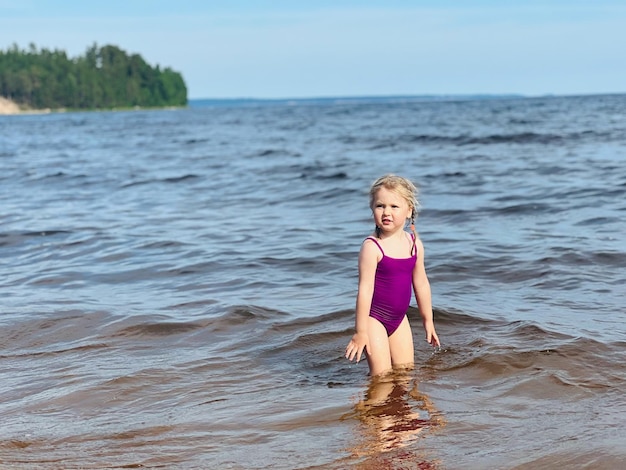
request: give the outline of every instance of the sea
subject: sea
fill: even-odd
[[[0,469],[95,469],[148,468],[175,469],[626,469],[626,94],[581,96],[401,97],[261,101],[255,100],[193,101],[184,109],[77,112],[0,116]],[[388,172],[408,177],[419,186],[421,206],[416,226],[423,243],[441,349],[433,349],[426,341],[415,301],[407,312],[415,338],[415,368],[370,378],[366,361],[350,363],[343,354],[353,332],[359,246],[374,228],[367,196],[372,181]]]

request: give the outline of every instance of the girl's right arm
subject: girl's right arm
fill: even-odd
[[[346,348],[345,357],[351,361],[355,359],[359,362],[364,351],[369,351],[370,344],[369,344],[368,321],[374,289],[374,283],[377,264],[380,251],[372,241],[366,240],[362,245],[359,256],[359,280],[356,304],[355,333]]]

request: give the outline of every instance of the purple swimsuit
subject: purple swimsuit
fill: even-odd
[[[370,312],[370,316],[382,323],[387,332],[390,337],[400,325],[406,314],[411,300],[413,272],[417,258],[417,248],[412,256],[408,258],[393,258],[386,256],[380,244],[372,236],[367,239],[374,241],[381,251],[383,257],[378,263],[375,276],[375,284]]]

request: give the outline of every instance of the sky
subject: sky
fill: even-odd
[[[287,0],[141,0],[0,0],[0,49],[5,50],[15,44],[26,50],[31,42],[40,48],[63,50],[71,57],[82,55],[90,45],[116,45],[130,54],[138,53],[152,66],[170,67],[184,76],[190,99],[211,98],[293,98],[420,95],[519,94],[531,96],[614,93],[626,92],[626,1],[620,0]]]

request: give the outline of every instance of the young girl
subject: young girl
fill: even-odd
[[[372,376],[383,374],[398,366],[411,367],[414,362],[414,354],[412,333],[406,313],[411,299],[411,288],[414,292],[428,342],[435,347],[441,345],[434,327],[430,285],[425,271],[423,244],[417,236],[413,225],[418,204],[416,199],[417,189],[409,180],[395,175],[386,175],[375,181],[370,190],[370,205],[376,227],[374,233],[363,242],[359,256],[359,280],[356,307],[355,333],[345,350],[346,359],[359,361],[365,351]],[[404,230],[409,219],[411,223],[411,234]]]

